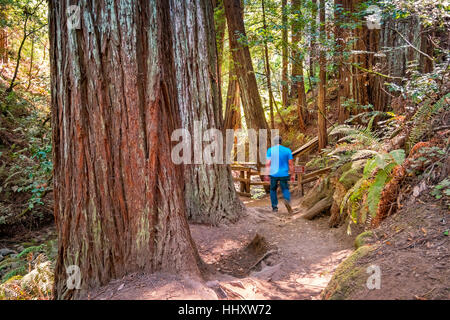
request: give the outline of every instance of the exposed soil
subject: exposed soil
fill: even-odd
[[[340,283],[347,293],[341,296],[342,292],[334,292],[334,298],[351,299],[414,299],[423,300],[450,299],[450,268],[449,261],[450,251],[448,231],[450,224],[450,213],[444,204],[438,202],[426,193],[418,198],[411,196],[408,200],[396,214],[387,218],[380,227],[374,230],[373,235],[366,243],[373,249],[368,254],[357,260],[354,269],[360,268],[363,272],[353,276],[345,283]],[[356,285],[359,281],[365,284],[368,275],[365,271],[369,265],[375,265],[379,267],[381,272],[381,289],[369,290],[366,285]]]
[[[280,207],[280,211],[276,215],[271,212],[269,201],[266,197],[260,200],[243,199],[248,209],[248,215],[235,224],[227,226],[214,227],[202,225],[191,225],[191,232],[203,260],[217,271],[204,281],[159,273],[151,275],[142,275],[134,274],[115,281],[89,294],[89,299],[318,299],[321,292],[326,286],[338,264],[353,251],[353,238],[346,235],[345,228],[331,229],[327,226],[328,217],[320,217],[310,222],[298,217],[302,212],[294,199],[293,206],[297,211],[296,216],[289,216],[285,208]]]

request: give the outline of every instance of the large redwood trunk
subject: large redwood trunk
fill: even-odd
[[[108,283],[112,279],[137,271],[152,272],[160,270],[198,275],[200,260],[188,227],[186,216],[182,169],[171,162],[171,132],[180,125],[171,34],[172,24],[169,3],[163,0],[145,2],[135,1],[98,1],[94,7],[90,1],[80,1],[81,23],[79,30],[68,28],[66,1],[51,0],[49,6],[51,51],[52,101],[55,218],[58,235],[58,254],[55,272],[55,297],[59,299],[83,297],[89,289]],[[71,265],[79,266],[81,273],[81,290],[68,289],[66,268]]]
[[[230,48],[235,65],[235,70],[239,85],[240,91],[246,123],[248,128],[259,129],[267,129],[268,127],[261,101],[258,89],[255,75],[248,46],[245,45],[238,41],[239,38],[246,35],[243,18],[243,13],[240,0],[224,0],[225,10],[229,34],[230,44]]]
[[[173,27],[176,74],[179,95],[178,100],[181,111],[182,126],[190,131],[192,139],[194,136],[194,121],[200,121],[204,130],[212,128],[222,130],[223,119],[221,98],[219,86],[219,77],[217,55],[217,51],[212,4],[210,0],[170,0],[172,16],[174,20]],[[236,194],[229,166],[224,164],[197,164],[187,165],[185,169],[185,187],[188,218],[195,222],[217,225],[223,222],[233,222],[237,220],[243,211],[243,205]]]

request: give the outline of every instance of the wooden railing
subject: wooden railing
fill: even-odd
[[[251,176],[258,176],[263,177],[265,173],[261,171],[256,170],[249,166],[241,164],[231,165],[231,170],[239,172],[239,177],[233,177],[234,181],[240,182],[240,189],[236,192],[240,195],[250,197],[251,195],[250,190],[251,186],[260,185],[265,186],[269,186],[271,182],[261,181],[251,181]],[[300,186],[300,191],[303,196],[303,185],[317,179],[322,175],[330,171],[332,167],[327,167],[319,170],[307,173],[295,173],[296,177],[295,181],[289,181],[290,186]]]

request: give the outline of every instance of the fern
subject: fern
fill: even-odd
[[[406,146],[408,153],[414,145],[419,142],[424,135],[430,129],[431,123],[431,119],[436,115],[443,109],[450,110],[450,105],[446,102],[450,97],[450,92],[437,102],[433,104],[428,100],[417,110],[411,119],[412,124],[412,128],[409,135]]]
[[[367,194],[367,207],[368,211],[373,218],[376,214],[382,191],[386,183],[389,181],[391,172],[394,167],[403,163],[405,158],[405,153],[403,149],[391,151],[390,153],[377,153],[376,156],[367,161],[363,171],[363,175],[346,194],[343,199],[340,206],[340,213],[342,214],[346,205],[351,209],[351,217],[353,222],[356,223],[357,219],[357,211],[360,210],[360,221],[365,222],[367,217],[364,204],[358,204],[364,198],[364,194]],[[371,178],[375,175],[374,179]]]

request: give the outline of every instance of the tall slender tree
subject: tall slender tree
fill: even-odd
[[[288,71],[288,62],[289,58],[288,41],[288,15],[287,0],[282,0],[282,59],[282,104],[285,109],[288,105],[289,90]]]
[[[292,0],[292,11],[293,15],[292,24],[292,51],[293,59],[292,68],[293,88],[296,88],[295,92],[297,99],[297,112],[299,120],[299,127],[301,131],[305,132],[306,128],[307,111],[305,87],[304,82],[303,57],[299,49],[299,44],[302,37],[303,27],[304,21],[301,10],[301,0]]]
[[[58,236],[58,253],[55,271],[55,298],[80,298],[92,288],[108,283],[112,279],[135,271],[152,272],[159,270],[199,275],[201,262],[187,224],[182,168],[171,161],[171,132],[181,126],[175,66],[179,62],[173,52],[172,35],[174,21],[169,2],[164,0],[140,1],[98,1],[94,7],[91,1],[80,1],[80,26],[76,28],[68,21],[66,1],[51,0],[49,4],[51,55],[51,72],[55,218]],[[71,288],[67,271],[72,265],[80,271],[81,290]]]
[[[320,0],[319,12],[320,20],[319,33],[320,37],[319,66],[320,69],[319,74],[319,78],[318,105],[318,146],[319,150],[325,148],[328,142],[326,115],[326,53],[324,48],[326,39],[325,18],[325,0]]]
[[[247,45],[240,39],[246,39],[246,33],[243,18],[243,11],[240,0],[224,0],[225,10],[227,21],[230,43],[230,49],[232,54],[236,76],[238,80],[245,119],[248,128],[259,129],[267,129],[268,127],[261,101],[249,49]]]
[[[273,96],[271,80],[271,74],[269,56],[268,41],[266,37],[264,40],[264,56],[266,76],[266,80],[267,88],[269,95],[269,107],[271,127],[273,129],[275,128],[274,115],[274,109],[272,97]],[[266,33],[268,32],[268,28],[266,19],[265,10],[265,0],[261,0],[261,4],[263,23],[263,27]]]

